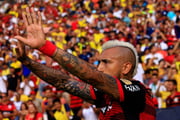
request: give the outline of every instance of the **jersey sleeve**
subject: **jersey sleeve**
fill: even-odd
[[[123,86],[122,88],[122,82],[121,84],[120,80],[116,79],[117,84],[120,98],[119,97],[120,102],[123,102],[125,98]]]
[[[96,105],[97,109],[98,108],[102,107],[107,104],[106,103],[107,98],[106,97],[107,95],[101,91],[97,89],[92,86],[90,88],[90,92],[91,96],[95,103],[93,104]]]
[[[108,99],[106,97],[107,95],[103,92],[97,89],[92,86],[90,86],[90,92],[91,98],[97,102],[98,104],[99,102],[97,101],[101,101],[101,103],[103,99]],[[122,102],[123,102],[125,98],[124,91],[122,84],[117,78],[116,81],[117,84],[120,97],[119,101]]]

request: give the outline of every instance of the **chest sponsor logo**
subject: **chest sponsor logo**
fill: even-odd
[[[124,85],[125,89],[128,91],[134,92],[139,91],[140,91],[140,87],[137,85]]]

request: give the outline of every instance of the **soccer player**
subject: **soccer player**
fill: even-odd
[[[26,10],[26,14],[23,14],[23,19],[26,26],[26,30],[27,34],[26,38],[22,36],[16,36],[15,38],[22,42],[19,46],[17,50],[18,59],[38,76],[42,79],[56,87],[72,94],[78,96],[102,109],[99,118],[101,120],[155,120],[155,110],[150,94],[146,88],[139,82],[132,79],[136,72],[138,63],[138,58],[137,53],[134,47],[129,43],[125,42],[121,42],[114,40],[107,42],[103,45],[103,51],[99,57],[100,64],[97,68],[90,64],[58,48],[53,44],[49,41],[45,41],[45,35],[41,23],[41,17],[39,12],[36,14],[32,8],[30,13],[29,7]],[[34,61],[27,57],[24,48],[23,43],[31,47],[37,49],[59,63],[62,67],[72,74],[78,77],[83,82],[80,82],[64,74],[60,71],[53,69],[41,64]]]

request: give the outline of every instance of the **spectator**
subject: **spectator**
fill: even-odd
[[[24,82],[23,80],[20,84],[20,88],[23,88],[24,90],[24,94],[28,96],[29,96],[31,91],[34,90],[34,85],[33,81],[29,80],[29,77],[24,77]]]
[[[146,56],[145,60],[147,63],[147,59],[151,59],[154,61],[152,61],[155,65],[159,65],[158,64],[161,59],[163,59],[163,55],[157,52],[157,48],[154,44],[150,46],[152,47],[148,48],[150,49],[150,53]]]
[[[53,107],[52,107],[54,118],[57,120],[68,120],[69,119],[66,113],[65,109],[62,109],[63,103],[62,105],[59,99],[54,99],[53,103]]]
[[[36,97],[36,93],[37,94],[35,91],[31,91],[29,97],[29,98],[33,103],[36,107],[38,112],[42,112],[42,104],[41,106],[42,100]]]
[[[163,85],[159,85],[161,84],[158,74],[154,73],[153,75],[152,73],[151,80],[152,82],[149,86],[150,90],[151,89],[153,97],[155,97],[158,101],[158,107],[159,109],[162,105],[162,101],[160,97],[156,96],[156,93],[159,87],[159,91],[161,92],[162,91],[166,91],[166,89]]]
[[[26,103],[22,103],[18,114],[19,118],[19,120],[24,120],[26,115],[28,114],[28,108]]]
[[[136,75],[132,78],[139,81],[142,83],[144,83],[143,79],[144,71],[143,66],[142,68],[142,63],[143,62],[139,61]]]
[[[12,56],[12,63],[11,61],[10,67],[13,67],[15,69],[15,73],[18,74],[21,70],[21,65],[20,61],[18,61],[16,56]]]
[[[3,66],[2,69],[2,75],[5,76],[6,74],[6,76],[10,74],[10,68],[9,68],[7,63],[5,63],[1,66]]]
[[[82,107],[78,113],[78,117],[79,115],[82,119],[87,120],[98,120],[98,116],[97,118],[98,114],[98,109],[96,107],[89,103],[84,101],[83,105],[82,106]]]
[[[15,95],[15,100],[13,101],[15,106],[18,111],[20,111],[21,106],[22,102],[21,100],[20,102],[20,95],[18,94]]]
[[[5,93],[1,93],[2,99],[2,103],[0,105],[0,111],[2,111],[3,117],[3,118],[7,118],[11,120],[14,120],[17,114],[18,113],[14,104],[12,104],[14,103],[10,101],[7,94]]]
[[[168,107],[180,106],[180,100],[179,95],[180,97],[180,92],[177,92],[177,84],[176,80],[167,80],[168,84],[167,89],[170,93],[171,91],[171,95],[167,97],[169,98],[166,99],[167,108]]]
[[[82,54],[79,55],[79,59],[80,58],[88,62],[89,60],[89,59],[88,55],[86,51],[86,47],[83,47],[82,50]]]
[[[3,93],[7,93],[7,84],[8,86],[7,80],[7,76],[2,76],[2,72],[0,72],[0,92]]]
[[[15,100],[13,102],[18,112],[18,115],[22,104],[22,101],[20,101],[20,95],[18,94],[15,95]],[[15,120],[19,120],[19,116],[17,115],[15,119]]]
[[[18,90],[20,86],[20,79],[21,81],[19,74],[18,76],[15,72],[15,68],[11,67],[10,68],[10,74],[8,75],[7,76],[8,85],[7,90],[12,90],[10,91],[16,92],[16,90]]]
[[[28,113],[25,117],[25,120],[43,120],[43,114],[37,111],[37,110],[36,106],[32,103],[31,103],[27,105],[28,107]]]
[[[30,99],[29,98],[28,96],[24,94],[24,90],[25,89],[21,88],[16,92],[20,95],[20,101],[25,102],[26,102]]]
[[[161,83],[160,84],[155,94],[156,94],[156,96],[161,98],[161,103],[162,103],[160,107],[161,108],[166,108],[166,101],[167,97],[171,94],[170,93],[168,90],[167,92],[168,82],[167,80]],[[166,89],[166,91],[160,91],[160,88],[164,86]]]
[[[42,102],[42,112],[46,117],[47,120],[52,119],[50,120],[55,120],[54,116],[51,110],[53,106],[54,94],[51,87],[50,86],[46,86],[45,88],[44,86],[44,98]]]

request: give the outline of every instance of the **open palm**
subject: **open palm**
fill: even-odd
[[[26,13],[27,14],[23,13],[23,20],[26,27],[26,31],[27,35],[26,38],[18,35],[19,36],[15,36],[15,38],[19,40],[29,46],[33,48],[39,48],[45,44],[45,36],[42,26],[41,21],[41,17],[40,12],[36,13],[35,13],[33,9],[31,9],[31,14],[29,8],[26,9]]]

